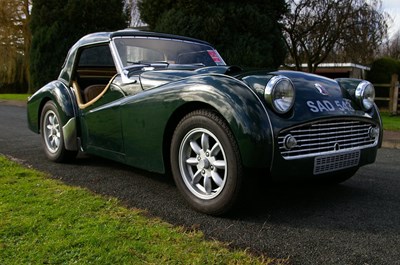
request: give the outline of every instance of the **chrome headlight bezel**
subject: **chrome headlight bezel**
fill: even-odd
[[[361,82],[360,82],[355,91],[355,96],[357,103],[361,106],[363,110],[367,111],[373,108],[374,104],[375,94],[375,90],[374,86],[369,82],[367,81],[363,81]]]
[[[292,82],[288,77],[282,75],[278,75],[272,77],[267,84],[264,93],[264,98],[269,106],[277,113],[282,114],[289,112],[292,108],[294,104],[295,100],[295,91],[294,86]]]

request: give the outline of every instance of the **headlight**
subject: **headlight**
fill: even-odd
[[[291,109],[294,104],[295,96],[295,92],[294,87],[290,79],[282,75],[278,75],[271,78],[269,82],[267,83],[264,94],[264,97],[267,103],[277,112],[282,114],[287,112]]]
[[[373,86],[370,82],[366,81],[362,81],[357,87],[355,93],[356,100],[357,100],[361,107],[365,110],[369,110],[373,107],[374,103],[375,95],[375,90]]]

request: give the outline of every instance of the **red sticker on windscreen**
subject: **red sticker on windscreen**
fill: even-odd
[[[208,53],[215,63],[221,63],[222,61],[222,59],[216,50],[207,50]]]

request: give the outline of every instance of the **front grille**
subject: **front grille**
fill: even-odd
[[[358,149],[375,146],[377,144],[379,136],[374,137],[370,137],[370,131],[378,126],[374,124],[363,121],[353,120],[330,120],[328,121],[321,121],[304,125],[287,130],[282,131],[278,137],[278,143],[281,154],[285,159],[295,159],[297,158],[311,156],[327,154],[339,151]],[[292,145],[290,148],[285,142],[292,138]]]

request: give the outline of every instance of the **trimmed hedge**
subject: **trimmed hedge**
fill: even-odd
[[[392,58],[386,57],[375,60],[372,64],[371,69],[367,75],[367,80],[373,83],[386,84],[391,82],[391,78],[392,74],[398,74],[400,77],[400,61]]]

